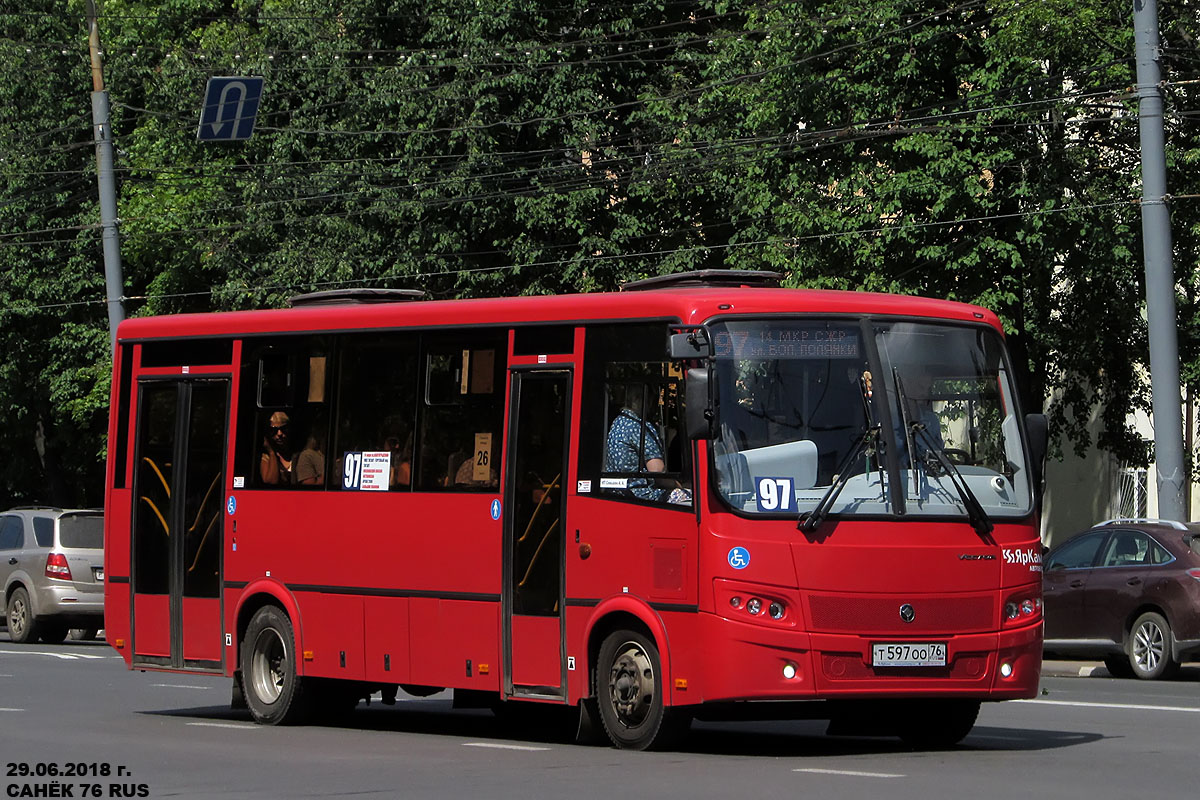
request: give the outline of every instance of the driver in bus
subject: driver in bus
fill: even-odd
[[[643,403],[641,385],[625,387],[625,401],[610,426],[606,441],[603,470],[607,472],[665,472],[666,466],[662,441],[655,426],[645,421],[641,415]],[[636,498],[658,501],[665,492],[648,480],[635,478],[628,481],[628,489]]]
[[[902,469],[909,462],[908,443],[910,435],[913,443],[914,454],[918,462],[927,463],[933,458],[930,444],[939,451],[944,448],[940,416],[933,407],[932,387],[934,378],[928,371],[921,369],[909,375],[903,386],[904,399],[906,403],[905,411],[910,430],[906,432],[902,428],[903,423],[902,418],[896,421],[898,449]],[[916,422],[923,428],[923,433],[913,427]]]

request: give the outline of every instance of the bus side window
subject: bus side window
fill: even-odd
[[[690,472],[685,473],[683,439],[679,434],[678,404],[680,381],[676,364],[669,362],[608,363],[605,398],[607,403],[606,418],[609,422],[604,443],[601,492],[658,503],[691,504]]]
[[[242,371],[242,387],[240,391],[237,453],[235,464],[236,474],[248,478],[247,485],[259,488],[321,488],[325,483],[327,468],[327,442],[329,419],[328,360],[329,344],[325,337],[303,336],[280,336],[264,340],[248,351]]]
[[[334,462],[333,487],[350,490],[367,489],[386,491],[407,491],[411,485],[410,474],[418,389],[418,338],[416,334],[391,333],[387,334],[358,334],[344,337],[340,351],[339,364],[336,437],[332,451]],[[357,479],[353,469],[365,453],[371,453],[379,467],[373,482],[366,484]],[[386,471],[381,463],[379,459],[386,459]]]
[[[666,351],[668,325],[662,322],[591,325],[586,332],[581,419],[579,478],[590,481],[594,492],[608,498],[686,507],[691,504],[691,470],[689,441],[681,433],[680,407],[682,388],[681,364],[670,360]]]
[[[417,440],[415,488],[420,491],[494,491],[498,488],[505,395],[504,379],[507,331],[479,331],[468,336],[456,335],[429,336],[423,352],[424,379]]]

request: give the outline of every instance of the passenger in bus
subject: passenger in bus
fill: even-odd
[[[324,463],[325,459],[323,437],[319,432],[315,431],[308,438],[305,447],[295,459],[293,473],[296,484],[321,486],[324,482]]]
[[[402,446],[399,437],[391,436],[386,439],[385,446],[390,454],[391,465],[390,469],[389,488],[408,488],[411,484],[411,466],[413,443],[413,438],[410,432]]]
[[[263,485],[287,485],[293,483],[293,455],[289,435],[290,420],[286,412],[276,411],[269,417],[267,434],[264,438],[263,449],[260,460],[260,477]]]

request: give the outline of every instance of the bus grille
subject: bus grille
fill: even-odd
[[[998,616],[992,595],[984,595],[926,598],[909,596],[867,597],[825,595],[809,595],[808,602],[813,632],[908,635],[915,634],[951,634],[986,631],[996,628]],[[901,619],[900,609],[903,604],[911,605],[915,613],[913,620],[907,623]]]

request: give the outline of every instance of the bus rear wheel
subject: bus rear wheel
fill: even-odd
[[[689,720],[681,711],[666,707],[660,655],[652,639],[639,631],[619,630],[609,635],[601,645],[596,669],[597,697],[602,725],[610,740],[618,748],[636,750],[661,749],[670,745],[685,731]]]
[[[258,610],[250,621],[241,647],[241,669],[244,698],[254,720],[262,724],[292,724],[303,721],[307,716],[310,705],[303,680],[296,672],[293,626],[288,616],[279,607],[267,605]]]

